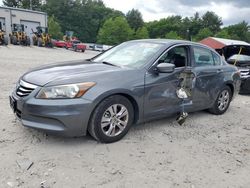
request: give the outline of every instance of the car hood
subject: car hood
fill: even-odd
[[[80,78],[88,77],[92,75],[96,75],[102,73],[106,73],[114,71],[119,71],[121,68],[103,64],[97,63],[93,63],[89,61],[70,61],[68,62],[58,63],[42,66],[32,70],[24,74],[21,79],[29,83],[34,84],[39,86],[43,86],[49,83],[57,81],[61,81],[70,82],[70,79],[71,80],[78,81],[76,80],[82,81]]]

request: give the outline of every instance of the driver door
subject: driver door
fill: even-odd
[[[185,66],[190,65],[190,50],[189,46],[182,45],[178,46],[172,47],[165,52],[155,63],[151,68],[145,75],[145,84],[144,107],[144,114],[145,120],[154,119],[159,117],[173,114],[181,111],[181,106],[182,100],[177,97],[176,91],[179,84],[179,76],[181,72],[185,69]],[[175,64],[176,67],[173,73],[160,73],[155,70],[156,66],[160,63],[170,63]]]

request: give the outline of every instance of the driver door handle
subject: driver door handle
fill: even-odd
[[[222,73],[224,71],[221,69],[217,69],[217,73]]]

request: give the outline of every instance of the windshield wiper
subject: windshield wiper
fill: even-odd
[[[119,67],[119,66],[105,61],[101,63],[103,63],[104,64],[114,66]]]

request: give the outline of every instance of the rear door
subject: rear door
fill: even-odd
[[[193,93],[193,104],[194,110],[206,109],[212,106],[216,98],[218,92],[224,81],[223,67],[222,65],[221,58],[214,52],[207,48],[199,46],[194,46],[192,47],[193,61],[193,71],[195,75],[195,79]]]

